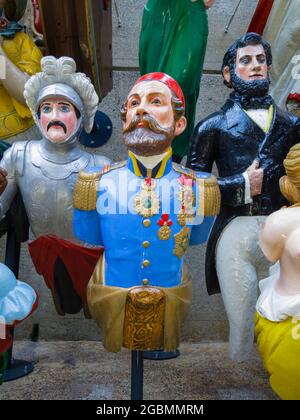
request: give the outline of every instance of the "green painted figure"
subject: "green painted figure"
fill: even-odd
[[[195,112],[202,72],[208,33],[208,22],[206,9],[212,5],[213,0],[148,0],[144,9],[139,48],[139,63],[141,75],[157,71],[166,73],[173,77],[181,86],[186,99],[186,109],[187,127],[183,134],[176,138],[173,144],[173,159],[179,162],[183,156],[187,154],[190,139],[194,128]]]

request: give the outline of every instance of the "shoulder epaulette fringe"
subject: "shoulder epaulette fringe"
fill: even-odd
[[[210,175],[212,176],[208,178],[195,178],[198,186],[198,196],[199,200],[198,211],[198,215],[209,217],[218,215],[220,211],[221,201],[221,195],[217,179],[214,175]]]
[[[96,210],[96,205],[98,193],[98,185],[100,180],[103,175],[115,169],[125,166],[126,161],[121,161],[123,162],[114,163],[104,166],[101,171],[91,173],[85,172],[80,172],[74,190],[74,208],[81,210]]]
[[[82,210],[95,210],[96,206],[98,185],[100,179],[103,173],[103,170],[98,172],[92,173],[80,172],[74,189],[74,202],[73,204],[75,209]]]

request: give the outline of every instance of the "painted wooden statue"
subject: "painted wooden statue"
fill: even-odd
[[[173,160],[180,162],[183,156],[187,155],[190,139],[194,128],[196,105],[199,94],[200,84],[206,49],[208,33],[208,21],[206,9],[213,5],[214,0],[149,0],[145,6],[143,14],[139,48],[139,67],[142,75],[154,71],[167,73],[179,82],[185,96],[186,104],[185,115],[187,119],[187,127],[185,131],[174,139],[173,148]]]
[[[40,71],[40,61],[42,57],[42,53],[29,36],[24,32],[24,28],[16,21],[9,20],[4,16],[6,10],[6,15],[18,20],[21,18],[25,8],[20,7],[27,4],[25,0],[0,0],[0,65],[5,66],[5,71],[0,73],[0,140],[8,140],[10,141],[30,139],[40,135],[38,129],[34,125],[34,121],[30,111],[26,104],[23,94],[25,84],[32,75]],[[15,10],[15,13],[9,13],[11,9]]]
[[[263,228],[260,233],[260,245],[267,258],[273,263],[280,261],[270,271],[270,276],[261,281],[259,285],[261,293],[257,303],[256,326],[257,343],[266,368],[270,375],[270,383],[274,391],[283,399],[295,399],[300,400],[300,274],[300,263],[299,259],[300,247],[300,143],[291,148],[284,162],[287,175],[280,179],[280,188],[282,193],[293,206],[279,210],[268,217]]]
[[[12,271],[4,264],[0,263],[0,385],[1,383],[2,376],[8,362],[6,352],[10,347],[12,342],[11,329],[30,316],[38,306],[38,298],[36,293],[32,287],[27,284],[16,279]]]
[[[48,241],[39,238],[52,234],[64,239],[74,240],[73,229],[73,190],[79,172],[95,166],[101,167],[111,161],[100,155],[92,154],[80,148],[79,137],[82,130],[91,131],[98,105],[98,96],[91,81],[85,74],[77,72],[75,61],[69,57],[56,58],[51,56],[45,56],[41,61],[42,71],[29,79],[25,86],[24,95],[33,117],[43,136],[41,140],[34,139],[15,143],[5,152],[0,164],[6,171],[8,184],[0,197],[0,217],[5,216],[19,188],[23,199],[30,224],[32,235],[36,241],[30,243],[30,250],[39,273],[47,272],[47,284],[51,289],[59,313],[75,313],[82,308],[82,300],[85,296],[85,289],[80,279],[75,280],[66,274],[65,263],[60,261],[56,267],[59,274],[55,275],[55,263],[58,257],[59,243],[55,245],[56,254],[51,253],[53,238]],[[66,263],[71,259],[67,255]]]
[[[230,325],[230,355],[236,360],[245,360],[252,348],[254,333],[254,318],[258,279],[267,275],[268,263],[258,245],[258,234],[260,226],[268,215],[277,210],[287,203],[279,189],[279,178],[284,175],[283,161],[291,147],[300,140],[300,119],[295,115],[289,114],[279,108],[268,93],[270,83],[268,73],[272,60],[270,45],[257,34],[249,33],[240,38],[229,48],[224,57],[222,71],[225,85],[233,90],[228,100],[219,111],[207,117],[196,126],[188,159],[187,166],[194,170],[210,172],[215,161],[219,175],[218,179],[221,192],[221,212],[217,219],[209,240],[206,255],[206,280],[209,294],[217,293],[221,291]]]
[[[183,132],[186,126],[186,120],[184,116],[185,102],[183,92],[176,81],[164,73],[150,73],[138,79],[131,90],[121,111],[123,123],[123,138],[128,150],[128,161],[109,165],[101,171],[91,170],[82,172],[75,187],[74,204],[75,208],[74,221],[75,234],[80,239],[91,244],[104,245],[105,251],[98,263],[88,286],[87,295],[91,315],[102,329],[104,346],[109,351],[119,351],[122,346],[135,350],[175,350],[179,343],[179,328],[186,315],[190,304],[191,288],[184,266],[184,256],[189,244],[197,244],[206,241],[219,206],[219,190],[215,177],[207,173],[193,171],[172,163],[172,140]]]

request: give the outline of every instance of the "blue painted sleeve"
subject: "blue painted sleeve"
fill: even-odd
[[[94,245],[99,245],[97,246],[103,245],[103,242],[101,233],[99,215],[97,210],[93,210],[89,211],[74,209],[73,220],[73,227],[74,235],[79,239],[87,243]]]
[[[198,224],[193,224],[191,231],[190,244],[191,246],[200,244],[205,243],[208,239],[216,217],[212,216],[213,217],[207,217],[201,218],[202,222]],[[195,222],[197,221],[196,217]]]

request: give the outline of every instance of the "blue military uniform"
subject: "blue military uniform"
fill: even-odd
[[[119,351],[123,344],[123,330],[125,315],[126,300],[129,292],[139,286],[148,286],[144,290],[157,286],[167,298],[164,313],[164,331],[163,348],[168,351],[176,349],[179,343],[179,335],[180,325],[188,313],[191,297],[191,283],[187,278],[184,266],[184,255],[189,245],[199,244],[206,241],[220,206],[220,194],[216,178],[208,173],[194,172],[172,162],[171,148],[158,165],[150,170],[145,168],[135,155],[130,152],[127,161],[106,166],[102,171],[88,171],[80,174],[74,191],[74,234],[83,241],[95,245],[103,245],[105,249],[103,256],[99,260],[87,289],[87,299],[91,314],[103,331],[103,345],[109,351]],[[140,329],[136,336],[152,329],[148,323],[146,327],[139,325]],[[140,341],[135,349],[143,349]],[[154,319],[157,312],[153,309]]]
[[[195,172],[172,163],[171,154],[167,155],[157,167],[153,169],[151,174],[153,182],[152,188],[159,205],[156,214],[148,215],[146,210],[139,213],[139,206],[134,206],[134,200],[138,196],[141,184],[147,177],[143,177],[143,170],[148,171],[140,163],[133,154],[129,153],[128,161],[106,167],[100,177],[93,178],[95,173],[81,174],[75,192],[75,203],[74,226],[75,235],[83,241],[96,245],[105,245],[105,263],[104,284],[112,286],[125,287],[130,287],[143,284],[144,279],[151,285],[167,287],[172,287],[181,283],[184,253],[188,246],[205,242],[207,239],[217,212],[219,203],[217,182],[211,174]],[[193,183],[191,195],[193,195],[194,205],[199,224],[193,224],[195,219],[187,222],[185,226],[181,223],[177,213],[181,211],[180,192],[182,184],[178,181],[182,175],[192,179]],[[84,194],[80,184],[90,183],[92,188],[97,189],[98,211],[95,201],[89,208],[85,204]],[[200,196],[201,182],[204,195],[205,188],[215,192],[208,203],[206,213],[197,211],[201,207],[204,197]],[[160,233],[163,223],[162,219],[166,219],[169,235],[162,240]],[[131,192],[122,190],[126,184],[133,187]],[[86,189],[85,194],[96,196]],[[92,181],[87,179],[90,174]]]

